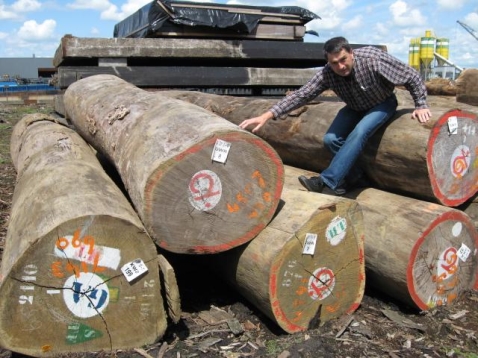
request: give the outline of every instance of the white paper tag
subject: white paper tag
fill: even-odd
[[[464,262],[466,262],[467,258],[468,258],[470,253],[471,253],[471,249],[468,247],[463,243],[462,244],[462,245],[458,251],[457,252],[458,257]]]
[[[458,126],[457,117],[455,116],[450,116],[448,120],[448,125],[449,133],[452,134],[457,134],[458,132]]]
[[[121,270],[126,278],[128,282],[130,282],[142,275],[148,271],[147,267],[141,259],[137,259],[133,261],[126,264],[121,267]]]
[[[315,251],[316,244],[317,238],[317,234],[307,233],[305,239],[303,250],[302,254],[305,254],[314,255]]]
[[[211,159],[216,162],[225,163],[227,159],[231,145],[231,143],[218,139],[217,139],[214,147]]]

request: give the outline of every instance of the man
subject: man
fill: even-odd
[[[299,181],[308,191],[321,192],[327,186],[338,195],[344,195],[346,190],[364,179],[363,171],[356,166],[356,162],[367,141],[378,129],[392,118],[396,111],[397,101],[394,92],[395,85],[403,85],[410,93],[416,105],[411,117],[424,125],[432,116],[426,102],[426,87],[417,71],[389,54],[374,47],[363,47],[353,51],[347,40],[342,37],[335,37],[324,43],[324,56],[328,62],[304,86],[288,95],[260,116],[244,120],[239,126],[244,129],[251,125],[255,125],[251,132],[257,132],[268,120],[279,117],[303,105],[329,88],[347,104],[338,113],[324,137],[324,145],[334,155],[331,163],[319,176],[308,178],[300,175]]]

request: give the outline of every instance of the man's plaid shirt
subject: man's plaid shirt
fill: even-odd
[[[304,86],[285,97],[270,109],[276,119],[277,118],[303,105],[328,89],[332,90],[352,109],[358,111],[366,111],[381,103],[393,93],[395,86],[402,85],[409,91],[415,103],[415,108],[428,108],[426,101],[426,87],[417,71],[389,54],[375,47],[363,47],[353,51],[354,57],[353,69],[350,75],[346,77],[336,75],[328,64],[319,70]]]

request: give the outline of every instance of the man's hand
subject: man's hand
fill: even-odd
[[[257,117],[252,118],[245,120],[239,124],[239,128],[245,129],[250,125],[256,125],[252,130],[253,133],[256,133],[269,119],[273,118],[273,116],[272,112],[268,111],[263,114]]]
[[[412,114],[412,119],[419,119],[417,120],[421,123],[425,123],[429,121],[429,120],[432,116],[431,111],[427,108],[423,108],[425,109],[415,109]]]

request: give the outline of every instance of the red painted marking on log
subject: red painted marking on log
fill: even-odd
[[[361,247],[359,250],[359,261],[360,265],[363,265],[364,263],[364,251]]]
[[[453,116],[464,118],[469,118],[472,120],[477,121],[477,117],[475,114],[455,109],[456,110],[451,110],[444,114],[437,122],[432,129],[428,141],[427,162],[428,172],[433,193],[440,203],[446,206],[455,207],[463,203],[476,193],[478,186],[477,182],[478,180],[478,173],[475,173],[473,182],[470,179],[470,183],[474,183],[464,188],[461,185],[460,189],[464,189],[462,197],[455,199],[450,198],[447,192],[443,192],[441,188],[444,181],[440,178],[438,178],[433,168],[433,157],[436,141],[442,127],[446,125],[449,118]]]
[[[407,286],[410,296],[419,309],[426,310],[430,308],[419,296],[415,289],[413,273],[414,262],[416,261],[419,249],[433,229],[442,223],[451,220],[461,222],[468,230],[474,239],[475,248],[478,248],[478,234],[470,218],[463,212],[457,210],[444,213],[435,219],[418,239],[412,249],[407,266]],[[474,279],[474,288],[478,287],[478,269]]]
[[[354,302],[346,312],[346,314],[349,314],[354,312],[359,308],[360,304],[359,302],[355,302],[355,304]]]

